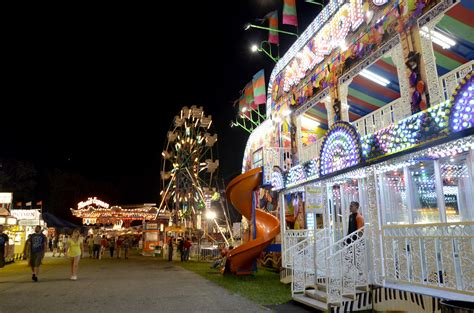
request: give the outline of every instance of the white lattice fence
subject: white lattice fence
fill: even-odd
[[[444,75],[439,78],[440,85],[442,89],[442,93],[444,100],[448,100],[451,96],[456,87],[458,86],[461,79],[463,78],[473,69],[474,61],[469,62],[464,64]]]
[[[291,163],[290,156],[290,148],[271,147],[269,148],[265,148],[263,152],[264,152],[264,157],[263,155],[264,160],[263,165],[264,163],[264,182],[271,183],[271,175],[273,171],[273,166],[279,166],[283,170],[287,169]]]
[[[444,223],[417,225],[391,225],[383,227],[383,242],[385,256],[384,267],[387,281],[412,283],[450,290],[461,291],[474,294],[474,222],[462,222],[458,223]]]
[[[356,128],[361,136],[369,135],[379,130],[388,126],[393,123],[402,119],[410,115],[411,113],[410,108],[405,105],[400,99],[397,99],[392,102],[369,114],[363,117],[352,123]]]
[[[312,159],[317,158],[319,157],[319,153],[322,145],[323,138],[319,138],[318,140],[310,145],[306,145],[306,146],[302,145],[301,151],[299,154],[300,158],[299,159],[301,164]]]
[[[368,287],[368,281],[367,242],[368,227],[363,228],[350,234],[329,247],[329,255],[327,258],[327,281],[328,301],[329,303],[338,305],[342,303],[344,295],[356,295],[356,287]]]
[[[283,253],[282,261],[285,267],[290,268],[292,267],[292,254],[294,251],[296,245],[300,242],[308,237],[308,232],[310,231],[306,230],[286,230],[284,234],[284,238],[283,245],[282,249]]]

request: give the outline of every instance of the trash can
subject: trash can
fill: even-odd
[[[443,300],[440,302],[441,308],[441,313],[463,313],[474,312],[474,304],[473,302],[461,301],[447,300]]]

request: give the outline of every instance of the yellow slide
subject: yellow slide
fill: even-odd
[[[280,232],[280,224],[278,219],[274,216],[260,209],[256,209],[256,239],[245,243],[230,251],[226,263],[224,272],[230,272],[239,275],[251,274],[253,270],[253,264],[255,260],[262,252]],[[262,182],[262,168],[256,168],[238,176],[231,181],[227,187],[226,192],[227,198],[240,213],[249,220],[251,220],[252,210],[252,193],[259,188]]]

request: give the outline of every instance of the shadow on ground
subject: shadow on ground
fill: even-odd
[[[295,301],[290,301],[285,303],[276,305],[265,305],[265,307],[270,308],[273,312],[278,313],[295,313],[316,312],[322,312],[304,305],[299,303]]]

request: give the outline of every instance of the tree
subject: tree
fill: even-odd
[[[13,192],[15,200],[24,201],[30,201],[35,197],[35,193],[38,182],[38,173],[33,163],[27,161],[9,160],[2,160],[0,163],[0,190],[4,191]]]

